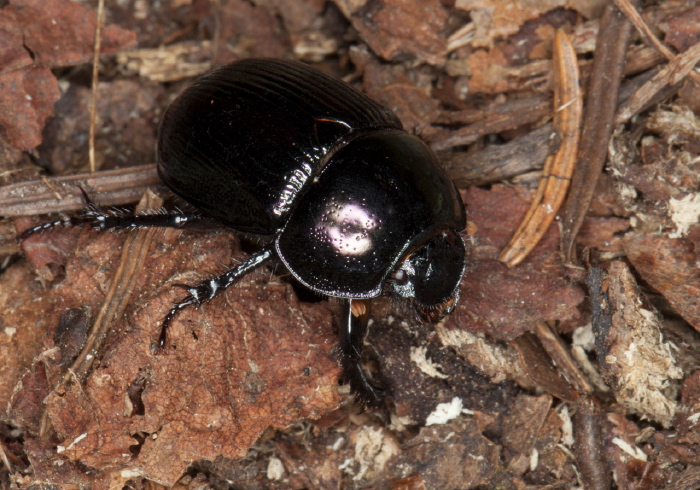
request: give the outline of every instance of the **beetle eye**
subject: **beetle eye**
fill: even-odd
[[[392,284],[394,292],[398,295],[405,298],[412,298],[415,296],[415,292],[413,282],[415,271],[411,256],[408,256],[398,269],[394,272]]]

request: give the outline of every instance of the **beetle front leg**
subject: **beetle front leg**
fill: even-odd
[[[167,331],[173,321],[181,310],[193,305],[197,307],[211,300],[231,286],[241,278],[267,262],[273,257],[273,251],[272,247],[266,247],[242,263],[223,274],[215,278],[206,281],[196,286],[187,287],[188,295],[182,300],[174,304],[165,317],[161,325],[161,331],[157,344],[153,346],[152,350],[156,353],[163,351],[165,347],[167,338]]]
[[[378,407],[384,403],[384,391],[371,384],[361,366],[361,361],[364,338],[366,333],[368,317],[368,311],[359,316],[354,315],[352,309],[352,299],[342,301],[340,328],[340,344],[339,348],[344,377],[349,384],[358,401],[364,405]]]

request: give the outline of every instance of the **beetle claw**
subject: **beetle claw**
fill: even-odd
[[[380,408],[385,405],[387,389],[378,387],[370,382],[358,360],[349,359],[344,363],[344,376],[351,388],[357,402],[364,407],[373,409]]]
[[[158,342],[153,342],[150,344],[150,348],[151,354],[152,354],[157,356],[167,354],[167,349],[165,345],[160,345],[160,343]]]

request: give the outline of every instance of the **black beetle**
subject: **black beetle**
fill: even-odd
[[[441,169],[433,152],[418,138],[405,132],[394,114],[346,84],[300,62],[265,59],[248,59],[215,69],[194,82],[168,107],[160,128],[158,144],[158,173],[166,185],[200,212],[137,215],[102,209],[90,204],[82,214],[29,229],[20,238],[61,225],[88,225],[101,230],[151,226],[187,228],[214,221],[261,240],[263,249],[221,276],[187,289],[188,295],[170,309],[163,322],[158,347],[165,345],[167,327],[183,307],[204,304],[252,270],[276,259],[303,285],[319,294],[341,299],[340,350],[345,375],[357,397],[366,404],[380,404],[383,393],[369,382],[360,365],[367,316],[353,313],[353,300],[375,297],[385,293],[410,300],[422,320],[433,323],[451,311],[458,297],[458,287],[464,270],[466,214],[460,196],[446,173]]]

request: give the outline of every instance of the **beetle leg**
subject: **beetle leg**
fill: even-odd
[[[342,301],[340,328],[340,351],[344,377],[351,387],[351,391],[356,394],[356,398],[364,405],[375,406],[381,406],[384,400],[384,390],[378,388],[371,384],[361,366],[361,360],[364,338],[366,333],[368,317],[368,311],[358,317],[354,315],[352,309],[352,299]]]
[[[81,188],[86,202],[86,207],[77,215],[66,217],[29,228],[20,234],[19,243],[34,234],[60,227],[88,226],[99,231],[157,227],[164,227],[184,229],[203,227],[216,222],[210,217],[195,213],[175,212],[169,213],[137,214],[125,209],[113,208],[101,208],[94,203]]]
[[[158,341],[153,350],[156,352],[162,351],[165,347],[167,336],[167,331],[170,325],[180,311],[192,305],[197,307],[211,300],[236,282],[241,278],[270,260],[274,255],[272,247],[266,247],[251,257],[247,260],[219,276],[201,283],[201,284],[187,288],[188,295],[182,300],[174,304],[165,317],[161,325],[161,332]]]

